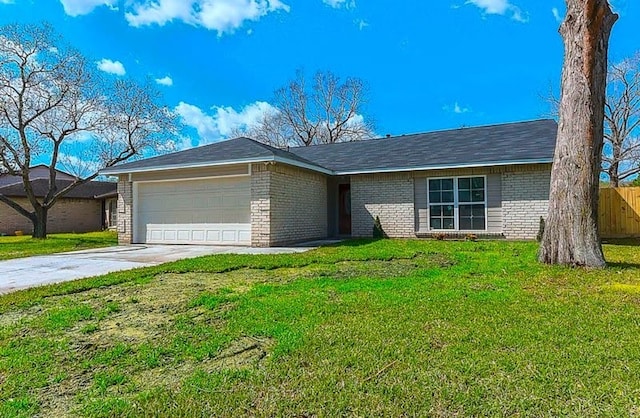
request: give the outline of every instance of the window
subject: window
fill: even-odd
[[[455,221],[454,208],[455,204],[454,179],[435,179],[429,181],[430,222],[432,229],[455,229]]]
[[[484,176],[470,177],[428,179],[429,218],[430,229],[437,230],[470,230],[477,231],[486,229],[486,180]]]

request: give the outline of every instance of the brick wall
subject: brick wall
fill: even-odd
[[[534,171],[522,171],[506,172],[502,174],[502,195],[503,229],[504,236],[509,239],[535,239],[539,229],[539,223],[540,217],[547,218],[550,181],[550,165],[546,166],[540,166]]]
[[[133,240],[133,221],[132,216],[133,196],[132,183],[128,181],[128,176],[121,175],[118,182],[117,221],[118,243],[124,245],[131,244]]]
[[[269,189],[270,201],[270,245],[281,245],[323,238],[327,237],[327,184],[326,175],[281,164],[268,165],[270,172],[270,185]]]
[[[387,236],[399,238],[404,237],[415,237],[414,204],[414,181],[411,173],[391,173],[387,174],[357,175],[351,176],[351,191],[352,235],[356,237],[368,237],[372,236],[373,225],[375,217],[379,216],[382,227]]]
[[[271,229],[270,216],[270,184],[271,174],[267,166],[263,164],[253,164],[251,171],[251,242],[253,247],[268,247],[270,244],[270,233]]]
[[[60,199],[48,213],[47,233],[84,232],[98,231],[102,229],[102,205],[101,201],[86,199]],[[22,231],[26,234],[31,234],[33,230],[33,226],[31,221],[3,203],[0,203],[0,233],[9,235],[13,235],[18,230]],[[25,208],[31,210],[30,204],[26,198],[16,198],[15,201]]]

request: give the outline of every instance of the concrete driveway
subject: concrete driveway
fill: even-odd
[[[16,259],[4,261],[0,261],[0,294],[22,289],[43,285],[96,276],[112,272],[156,265],[177,260],[215,254],[263,254],[294,253],[307,251],[315,247],[310,246],[298,247],[260,248],[217,246],[172,245],[134,245],[130,246],[120,246]]]

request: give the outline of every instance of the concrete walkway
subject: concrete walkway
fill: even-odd
[[[297,253],[307,251],[316,246],[265,248],[259,248],[219,246],[171,245],[133,245],[131,246],[120,246],[15,259],[0,262],[0,294],[37,286],[73,280],[101,275],[112,272],[156,265],[177,260],[215,254],[264,254]]]

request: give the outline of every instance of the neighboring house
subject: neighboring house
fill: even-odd
[[[103,174],[118,175],[118,230],[120,243],[223,244],[274,246],[335,236],[372,237],[374,218],[379,217],[384,232],[390,237],[404,238],[430,236],[435,233],[464,236],[469,233],[513,239],[534,239],[538,231],[540,217],[546,217],[550,179],[557,127],[552,119],[444,131],[365,141],[311,146],[281,150],[242,137],[201,147],[120,165],[104,170]]]
[[[97,231],[109,227],[107,209],[109,200],[114,201],[117,194],[117,183],[92,181],[75,188],[58,201],[49,212],[48,217],[47,229],[49,233]],[[30,234],[33,229],[32,222],[7,205],[0,202],[0,234],[12,235],[17,231],[22,231],[26,234]],[[32,210],[28,200],[20,177],[5,175],[0,175],[0,193],[14,200],[28,210]],[[37,197],[42,198],[48,190],[49,184],[49,169],[45,166],[31,167],[30,174],[31,183]],[[58,189],[62,189],[76,179],[72,176],[57,169],[56,182]]]
[[[29,171],[29,178],[32,180],[45,178],[48,179],[50,174],[49,171],[49,167],[43,164],[39,164],[41,165],[32,166]],[[0,187],[13,184],[22,182],[22,178],[19,176],[14,176],[6,174],[0,174]],[[63,171],[56,169],[56,178],[59,180],[75,180],[74,176]]]

